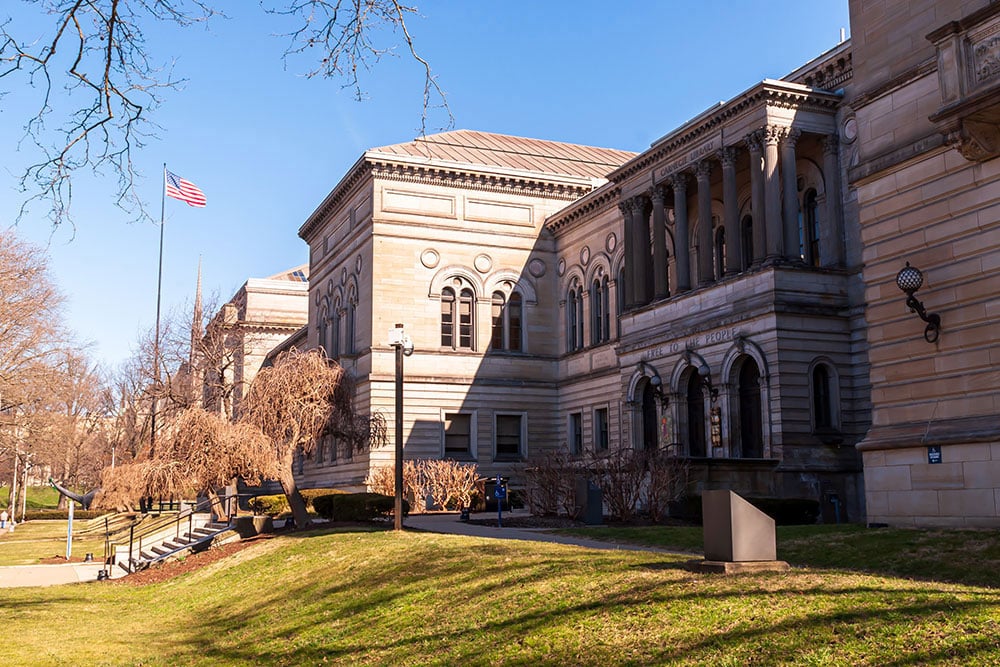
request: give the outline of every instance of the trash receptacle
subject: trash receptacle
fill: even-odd
[[[584,476],[576,478],[575,491],[575,504],[579,511],[579,518],[587,525],[603,525],[603,496],[600,487]]]

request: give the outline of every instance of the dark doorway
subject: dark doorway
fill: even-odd
[[[739,410],[741,445],[741,456],[745,458],[763,458],[763,440],[761,410],[760,375],[757,365],[753,359],[747,357],[741,365],[738,381]]]
[[[706,457],[705,420],[705,404],[702,378],[696,371],[689,374],[687,386],[687,428],[689,455],[693,457]]]
[[[646,382],[643,390],[642,399],[642,422],[643,426],[642,441],[643,449],[647,451],[653,451],[657,449],[658,442],[657,433],[657,420],[656,399],[653,386],[648,382]]]

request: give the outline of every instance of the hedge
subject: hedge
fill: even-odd
[[[252,497],[248,504],[250,509],[256,514],[261,515],[276,516],[288,511],[290,509],[285,495],[281,494],[275,495],[265,495]]]
[[[314,499],[313,506],[316,512],[322,517],[332,521],[371,521],[390,516],[394,509],[395,497],[374,493],[338,493],[320,496]],[[409,504],[404,498],[403,503],[403,516],[409,514]]]

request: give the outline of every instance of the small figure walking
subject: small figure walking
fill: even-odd
[[[0,530],[5,529],[7,522],[8,518],[8,514],[6,510],[3,510],[0,514]]]

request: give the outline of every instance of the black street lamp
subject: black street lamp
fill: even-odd
[[[413,342],[405,332],[403,323],[397,323],[394,328],[389,331],[389,345],[395,349],[395,471],[394,529],[398,531],[402,531],[403,503],[403,382],[404,374],[403,357],[413,354]]]

